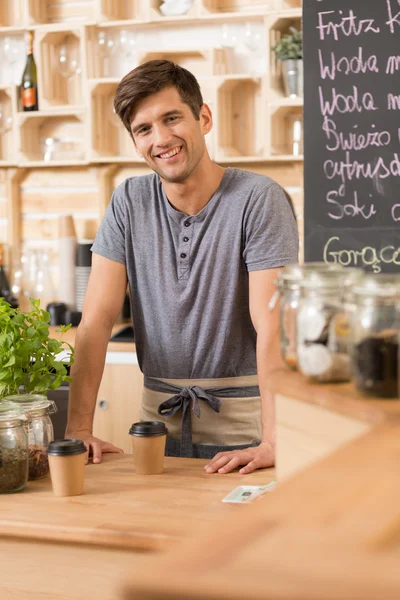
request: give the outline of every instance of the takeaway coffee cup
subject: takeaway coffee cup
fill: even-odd
[[[57,496],[73,496],[82,494],[84,485],[84,472],[86,448],[82,440],[75,439],[59,439],[49,443],[47,452],[49,461],[51,480],[54,494]]]
[[[132,437],[132,443],[134,460],[136,473],[143,475],[158,474],[163,472],[164,459],[167,429],[164,423],[155,421],[133,423],[130,429],[129,433]]]

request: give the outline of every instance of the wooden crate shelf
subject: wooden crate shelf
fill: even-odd
[[[277,156],[280,157],[295,158],[299,160],[303,159],[303,111],[302,106],[292,106],[288,105],[277,108],[271,106],[270,113],[270,121],[271,125],[270,138],[270,153],[271,157]]]
[[[85,75],[85,54],[83,40],[84,32],[82,28],[75,29],[63,29],[53,32],[37,30],[35,38],[35,45],[37,60],[38,76],[39,104],[40,109],[58,108],[62,106],[82,106],[85,101],[84,83]]]
[[[96,16],[96,0],[73,1],[53,0],[27,0],[28,6],[29,22],[34,25],[45,24],[50,24],[68,22],[83,22],[94,21]],[[9,4],[13,1],[8,0]]]
[[[38,166],[54,166],[60,164],[79,164],[87,162],[87,156],[85,124],[85,114],[68,114],[59,115],[43,114],[39,112],[34,115],[27,113],[18,115],[20,121],[18,147],[18,164],[24,166],[28,164]]]
[[[137,66],[137,50],[142,35],[130,24],[127,26],[125,25],[109,27],[98,27],[96,26],[87,28],[87,53],[88,77],[92,79],[99,79],[120,78],[127,72]]]
[[[204,12],[213,14],[224,13],[250,13],[254,12],[259,13],[263,13],[274,9],[274,0],[202,0],[201,11],[203,14]]]
[[[148,5],[147,20],[150,21],[157,21],[161,19],[175,20],[190,19],[195,19],[198,15],[198,0],[194,0],[192,4],[188,10],[184,14],[178,15],[164,15],[160,9],[160,7],[163,3],[162,0],[148,0],[146,4]]]
[[[301,9],[302,5],[302,0],[276,0],[275,9],[278,12],[286,10],[299,9]]]
[[[273,47],[277,41],[281,39],[283,35],[290,33],[290,27],[294,27],[299,31],[301,28],[301,14],[298,9],[293,11],[288,11],[287,17],[279,18],[274,18],[269,24],[269,48]],[[270,97],[276,101],[285,98],[282,77],[282,61],[276,59],[274,52],[271,49],[269,53],[270,58],[269,65],[269,83]]]
[[[142,159],[135,153],[133,142],[121,122],[113,110],[113,100],[118,82],[92,82],[91,97],[91,151],[90,160],[93,162],[123,162],[127,161],[136,162],[142,162]]]
[[[208,77],[216,75],[224,75],[228,73],[228,49],[224,48],[212,48],[210,49],[196,50],[192,49],[182,50],[177,49],[168,51],[147,51],[138,54],[139,62],[141,64],[149,60],[159,59],[162,60],[171,60],[176,63],[192,72],[197,78]]]
[[[212,158],[222,163],[300,162],[303,155],[293,154],[289,133],[280,129],[289,127],[290,118],[301,111],[301,99],[285,98],[281,76],[281,65],[270,50],[271,46],[293,26],[301,27],[301,0],[194,0],[186,14],[174,16],[161,14],[162,0],[6,0],[0,3],[0,50],[3,37],[12,36],[20,40],[20,62],[2,68],[0,82],[0,100],[10,109],[16,131],[14,149],[11,142],[13,136],[8,130],[0,136],[0,164],[33,166],[46,164],[40,144],[40,138],[69,136],[66,131],[79,131],[78,139],[82,139],[80,159],[62,159],[60,164],[105,163],[143,163],[135,151],[128,134],[112,112],[112,100],[117,86],[123,76],[134,67],[150,59],[170,59],[189,69],[199,80],[205,101],[211,108],[214,119],[213,129],[206,137],[207,148]],[[38,72],[39,112],[22,114],[17,91],[25,59],[24,30],[34,29],[34,51]],[[59,65],[60,51],[65,45],[66,57],[76,58],[79,69],[64,76]],[[224,43],[223,27],[231,33],[231,39]],[[8,81],[9,71],[14,77]]]
[[[99,13],[97,16],[97,21],[120,21],[140,19],[143,15],[143,7],[137,0],[133,0],[129,2],[124,2],[113,0],[99,0]]]
[[[225,79],[218,89],[217,110],[216,122],[218,131],[217,142],[217,160],[223,160],[228,158],[247,157],[259,158],[265,156],[266,150],[262,134],[263,128],[260,122],[263,100],[262,83],[260,78],[235,77]]]
[[[24,9],[24,0],[15,0],[12,2],[6,2],[4,1],[0,2],[0,27],[18,27],[26,24],[26,12]]]

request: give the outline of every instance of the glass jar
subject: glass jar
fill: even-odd
[[[364,394],[375,397],[394,398],[400,397],[399,382],[399,349],[400,327],[400,275],[379,274],[375,275],[366,275],[362,283],[354,288],[354,300],[356,308],[354,312],[351,324],[352,350],[351,355],[353,373],[357,389]]]
[[[25,487],[28,479],[28,439],[25,426],[25,419],[20,409],[13,404],[3,400],[0,404],[0,493],[12,493],[17,492]]]
[[[301,291],[297,322],[297,345],[298,367],[302,374],[320,382],[342,382],[351,380],[351,371],[349,349],[350,340],[349,331],[349,320],[351,293],[352,285],[364,277],[363,270],[354,268],[349,268],[340,270],[310,271],[305,273],[300,285]]]
[[[45,477],[49,472],[49,467],[47,455],[47,449],[48,445],[54,438],[53,424],[49,415],[57,411],[56,404],[52,401],[47,399],[46,396],[37,394],[18,394],[4,398],[8,401],[20,407],[27,420],[27,427],[29,450],[29,480]]]
[[[278,297],[280,297],[280,317],[279,321],[280,341],[280,346],[282,357],[285,362],[290,368],[295,370],[297,367],[297,315],[300,297],[300,290],[301,282],[306,273],[310,272],[331,270],[334,271],[343,271],[344,269],[340,264],[329,264],[322,262],[310,262],[302,265],[296,264],[288,265],[279,271],[277,282],[276,280],[277,292],[273,295],[269,307],[270,311],[275,307]]]

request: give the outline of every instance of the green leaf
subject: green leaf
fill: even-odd
[[[15,355],[11,355],[9,359],[6,364],[3,365],[3,368],[10,367],[14,365],[16,361],[16,359]]]

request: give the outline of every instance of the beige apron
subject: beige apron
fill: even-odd
[[[193,445],[202,445],[211,446],[215,449],[230,449],[237,446],[252,446],[260,444],[262,431],[261,422],[261,403],[259,395],[255,396],[224,397],[212,392],[213,388],[243,388],[257,386],[257,375],[239,377],[206,379],[158,379],[153,381],[169,384],[183,389],[197,386],[209,392],[220,400],[219,412],[215,412],[207,402],[200,398],[198,402],[199,418],[193,413],[193,402],[190,407],[191,423],[191,433]],[[143,390],[140,418],[144,421],[163,421],[168,427],[168,439],[176,441],[180,440],[182,432],[182,410],[171,416],[160,415],[158,411],[160,405],[171,398],[171,392],[156,391],[145,386]],[[194,456],[204,456],[195,452]],[[234,396],[241,393],[238,389]],[[210,456],[214,451],[210,447]]]

